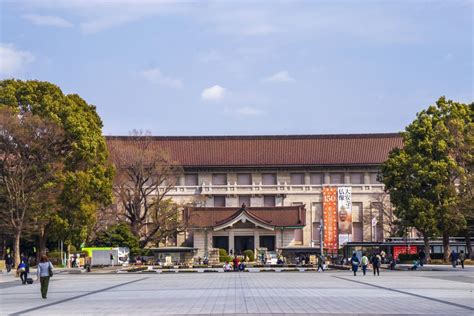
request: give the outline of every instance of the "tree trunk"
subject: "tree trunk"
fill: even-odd
[[[426,261],[428,264],[431,260],[430,254],[431,252],[429,237],[425,235],[423,235],[424,246],[424,250],[426,257]]]
[[[465,236],[466,248],[466,249],[468,253],[468,258],[472,260],[474,257],[474,255],[472,249],[472,244],[470,239],[471,237],[469,232],[466,232]]]
[[[450,249],[449,234],[448,232],[443,232],[443,245],[444,251],[443,258],[445,262],[449,262]]]
[[[14,268],[15,268],[19,265],[20,261],[20,244],[21,228],[16,228],[14,231],[13,246],[13,250]]]
[[[39,252],[38,250],[39,255],[46,254],[46,249],[47,235],[46,230],[44,226],[41,226],[39,230]]]

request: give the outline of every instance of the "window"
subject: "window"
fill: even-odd
[[[267,207],[274,207],[275,205],[275,196],[264,196],[264,206]]]
[[[320,173],[311,173],[310,176],[310,184],[315,185],[319,185],[323,184],[324,180],[324,175]]]
[[[357,222],[363,222],[363,210],[362,203],[360,202],[355,202],[353,203],[352,204],[352,218],[354,223]]]
[[[377,179],[378,173],[370,173],[370,183],[373,184],[380,184],[379,180],[378,182]]]
[[[215,185],[226,185],[227,183],[227,175],[225,174],[213,174],[212,177],[212,184]]]
[[[185,177],[185,185],[188,186],[197,186],[198,184],[198,175],[196,174],[186,174]]]
[[[344,181],[344,175],[341,173],[331,173],[330,176],[330,184],[342,184]]]
[[[265,185],[273,185],[277,184],[277,178],[275,173],[263,173],[262,176],[262,184]]]
[[[290,177],[291,179],[291,184],[294,185],[303,185],[304,183],[304,174],[302,173],[291,173]]]
[[[314,216],[313,220],[317,222],[321,221],[322,216],[323,212],[322,211],[322,203],[313,203],[314,215]]]
[[[227,206],[225,204],[225,196],[214,196],[214,207],[223,207]]]
[[[313,222],[313,235],[312,240],[316,242],[319,242],[320,240],[320,222]]]
[[[303,230],[301,229],[295,229],[294,232],[294,236],[295,244],[298,245],[304,244],[303,243]]]
[[[362,173],[351,173],[350,176],[350,183],[353,184],[363,184],[364,182],[364,174]]]
[[[241,195],[243,196],[239,196],[239,206],[243,206],[242,205],[244,202],[246,206],[249,207],[251,206],[251,197],[248,195]]]
[[[237,184],[240,185],[251,185],[252,183],[252,178],[250,173],[241,173],[237,174]]]
[[[355,242],[362,242],[363,240],[363,223],[361,222],[356,222],[358,223],[353,223],[353,228],[352,241]]]

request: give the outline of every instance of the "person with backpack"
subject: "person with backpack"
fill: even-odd
[[[360,263],[360,262],[357,256],[356,252],[354,252],[351,258],[352,270],[354,274],[355,277]]]
[[[41,287],[41,294],[43,299],[46,299],[49,285],[50,278],[52,277],[53,273],[53,268],[54,268],[50,261],[48,260],[47,256],[43,254],[40,258],[40,263],[38,264],[37,271],[37,277],[40,281]]]
[[[22,256],[21,259],[20,263],[17,268],[17,272],[18,272],[23,285],[27,284],[27,278],[29,273],[29,269],[28,260],[27,261],[26,257]]]
[[[369,260],[365,253],[364,253],[361,259],[361,265],[364,277],[366,275],[367,265],[368,267]]]

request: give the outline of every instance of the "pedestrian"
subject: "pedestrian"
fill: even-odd
[[[380,253],[381,261],[381,263],[385,263],[386,254],[385,251],[382,250]]]
[[[374,273],[374,277],[375,275],[379,276],[380,270],[379,271],[381,260],[380,256],[374,253],[371,259],[371,261]]]
[[[114,256],[112,252],[109,253],[110,259],[110,266],[112,266],[113,268],[114,264]]]
[[[318,273],[320,268],[321,269],[323,273],[324,271],[324,259],[322,255],[320,255],[317,257],[318,265],[317,271]]]
[[[43,299],[46,299],[47,297],[48,288],[50,279],[52,277],[53,273],[53,268],[54,268],[50,261],[48,260],[47,256],[43,254],[40,259],[40,263],[38,264],[37,271],[37,277],[40,281],[41,287],[41,294]]]
[[[419,263],[422,268],[425,261],[426,255],[426,254],[423,249],[419,252],[419,261],[420,261]]]
[[[13,263],[13,259],[10,253],[7,253],[5,256],[5,261],[7,272],[8,274],[12,269]]]
[[[22,254],[20,263],[17,268],[17,272],[18,272],[23,285],[27,284],[27,279],[29,272],[29,266],[27,257]]]
[[[453,269],[454,267],[455,269],[457,265],[458,255],[455,251],[456,250],[452,250],[452,251],[449,257],[451,261]]]
[[[355,277],[360,263],[360,262],[357,256],[356,252],[354,252],[350,260],[352,265],[352,270],[354,274]]]
[[[464,262],[466,258],[466,255],[462,249],[459,254],[459,258],[462,268],[463,270],[464,268]]]
[[[361,265],[364,277],[366,275],[367,265],[368,267],[369,260],[365,253],[364,253],[361,259]]]

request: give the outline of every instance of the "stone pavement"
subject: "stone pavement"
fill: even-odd
[[[474,268],[470,267],[466,270],[428,271],[381,271],[381,276],[375,277],[370,273],[364,277],[360,272],[355,278],[350,271],[337,271],[320,273],[312,272],[258,273],[201,273],[152,275],[148,274],[56,274],[51,281],[47,301],[40,298],[39,283],[23,286],[15,282],[0,283],[0,315],[176,315],[194,314],[207,315],[213,314],[240,315],[292,315],[296,314],[367,315],[373,314],[398,315],[420,314],[441,315],[474,315]]]

